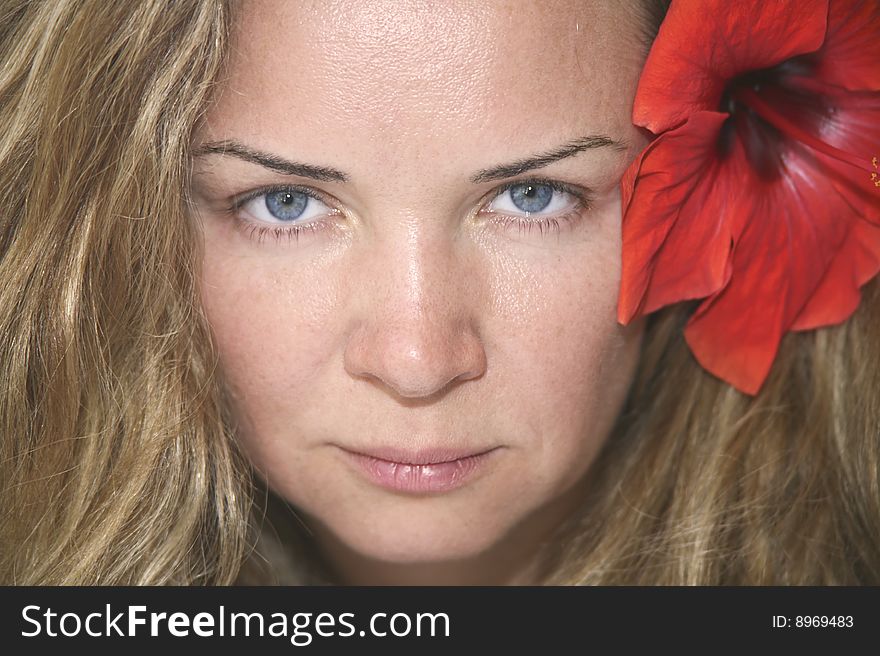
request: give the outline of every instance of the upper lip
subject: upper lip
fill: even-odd
[[[354,447],[339,447],[352,454],[401,464],[414,465],[426,465],[457,461],[466,458],[485,454],[499,447],[462,449],[448,447],[426,448],[415,450],[393,447],[371,447],[362,449]]]

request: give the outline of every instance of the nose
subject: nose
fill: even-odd
[[[423,239],[411,231],[404,245],[389,243],[368,255],[369,265],[363,268],[371,273],[358,286],[359,316],[349,333],[344,352],[345,369],[350,375],[376,383],[395,396],[410,399],[426,399],[468,380],[479,378],[486,371],[487,361],[478,326],[479,290],[478,279],[448,241]]]

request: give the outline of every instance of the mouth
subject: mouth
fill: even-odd
[[[427,449],[412,451],[391,448],[371,449],[362,451],[341,447],[343,453],[359,472],[375,485],[393,491],[417,494],[448,492],[461,487],[485,469],[500,447],[476,450]]]

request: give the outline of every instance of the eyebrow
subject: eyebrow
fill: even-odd
[[[574,140],[553,150],[507,164],[481,170],[470,179],[474,183],[478,183],[512,177],[527,171],[543,167],[555,162],[575,155],[586,150],[607,147],[620,151],[625,150],[626,146],[621,142],[602,135],[591,135]]]
[[[307,164],[291,161],[274,154],[259,151],[236,141],[227,140],[202,144],[194,153],[195,157],[213,154],[232,156],[240,159],[286,175],[305,177],[327,182],[347,182],[350,176],[335,168]],[[621,142],[602,135],[592,135],[573,140],[555,149],[506,164],[478,171],[470,180],[474,184],[513,177],[527,171],[543,167],[555,162],[575,155],[586,150],[608,147],[618,150],[625,150],[626,146]]]
[[[334,168],[294,162],[273,154],[258,151],[235,141],[223,141],[204,144],[197,148],[193,156],[197,157],[212,154],[229,155],[250,162],[279,173],[304,177],[327,182],[347,182],[349,178],[346,174]]]

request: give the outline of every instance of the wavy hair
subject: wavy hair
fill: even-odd
[[[250,511],[249,474],[229,435],[222,394],[211,382],[216,363],[207,326],[195,301],[195,237],[182,191],[186,188],[191,131],[205,107],[212,84],[221,72],[230,16],[222,4],[211,2],[130,2],[98,0],[0,1],[0,273],[0,376],[4,392],[0,404],[0,581],[12,584],[123,584],[220,583],[234,580],[246,548],[245,529]]]
[[[59,0],[51,2],[0,0],[0,375],[5,392],[0,405],[0,582],[11,584],[217,584],[306,580],[318,567],[307,537],[280,500],[260,491],[238,448],[209,326],[198,302],[199,239],[187,207],[191,137],[222,77],[233,15],[221,0]],[[639,367],[622,414],[593,467],[584,505],[548,547],[546,583],[626,584],[879,584],[880,566],[880,282],[866,285],[862,305],[845,325],[785,336],[772,373],[758,396],[749,398],[703,371],[690,354],[681,332],[694,304],[671,306],[649,317]],[[645,2],[646,41],[655,33],[666,2]],[[268,505],[282,509],[275,524],[262,519]]]
[[[654,585],[855,585],[880,583],[880,366],[880,278],[863,287],[863,299],[856,313],[842,325],[785,336],[770,375],[757,397],[748,397],[702,370],[684,342],[683,327],[695,304],[667,308],[649,317],[638,372],[625,407],[612,434],[592,468],[595,474],[583,514],[571,523],[555,557],[557,567],[551,582]]]

